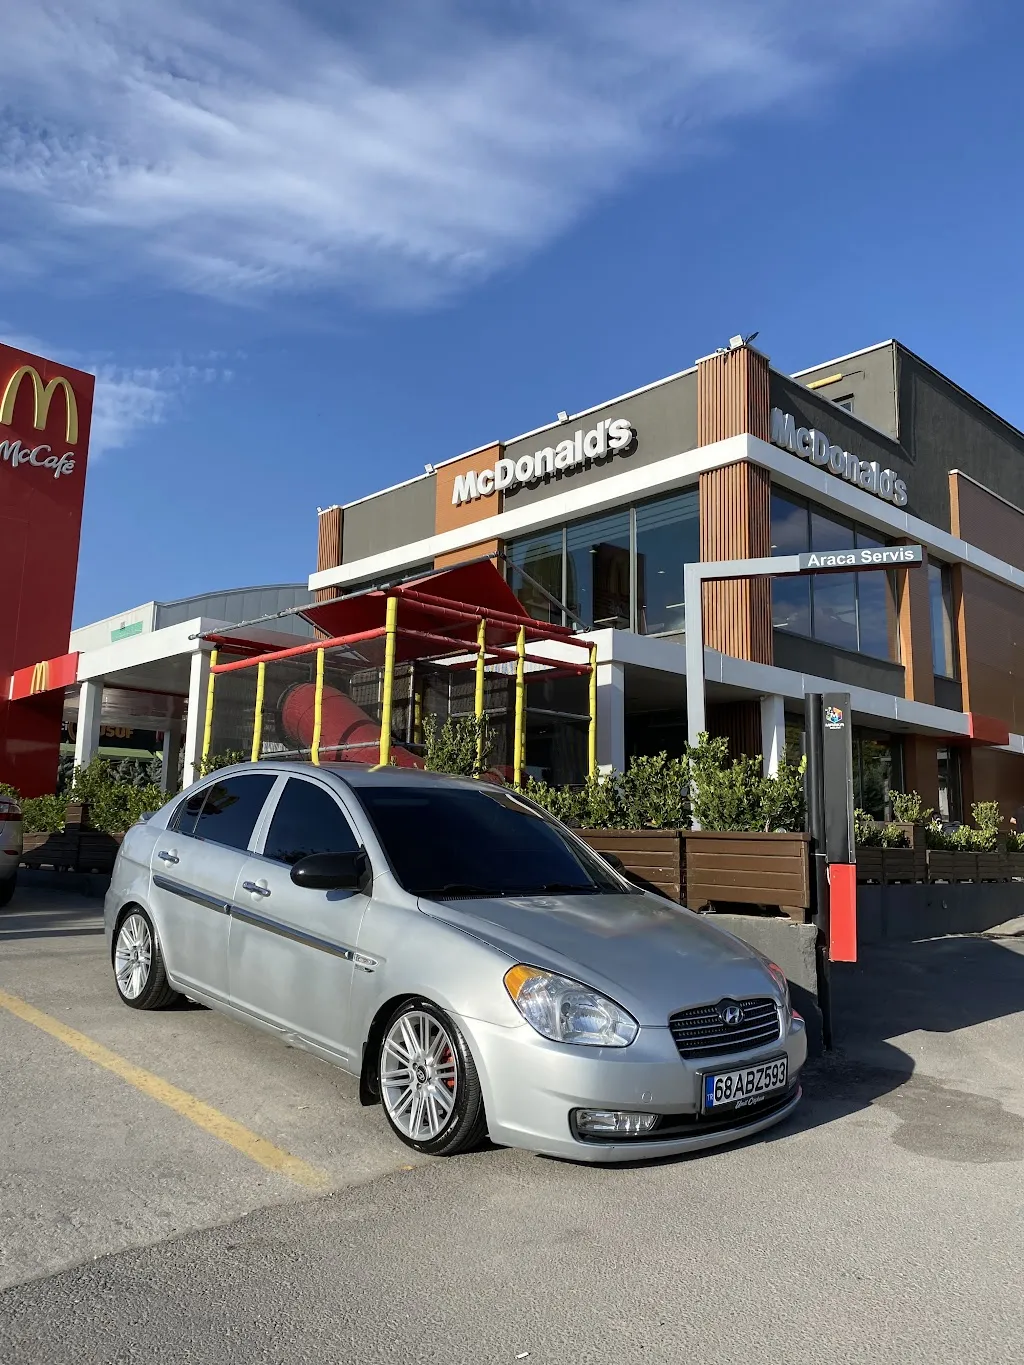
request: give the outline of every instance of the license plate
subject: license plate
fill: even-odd
[[[764,1096],[786,1088],[788,1080],[788,1058],[782,1057],[764,1063],[739,1069],[710,1073],[703,1076],[702,1106],[704,1111],[719,1111],[727,1108],[740,1109],[756,1105]]]

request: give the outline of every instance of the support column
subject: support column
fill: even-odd
[[[181,748],[183,727],[181,720],[172,720],[165,726],[162,759],[163,764],[160,785],[162,791],[169,794],[178,790],[178,766]]]
[[[934,704],[934,677],[927,558],[925,553],[922,565],[896,570],[898,620],[902,660],[905,676],[905,694],[908,699]],[[903,738],[904,771],[903,778],[904,791],[917,791],[929,807],[938,808],[938,773],[937,740],[931,737],[907,733]]]
[[[599,771],[624,770],[626,762],[625,741],[625,669],[622,663],[609,662],[597,664],[597,758]]]
[[[210,655],[202,650],[198,650],[191,656],[188,699],[186,714],[183,787],[189,786],[200,777],[207,694],[210,675]]]
[[[92,680],[83,682],[80,687],[79,704],[74,763],[76,768],[87,766],[96,755],[99,746],[101,713],[103,692],[103,679],[98,681]]]
[[[785,723],[784,698],[779,695],[767,695],[761,698],[761,726],[764,772],[766,776],[776,777],[785,757]]]

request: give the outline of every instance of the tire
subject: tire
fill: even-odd
[[[390,1019],[384,1031],[377,1062],[377,1083],[387,1121],[399,1139],[414,1150],[430,1155],[451,1156],[471,1150],[481,1144],[488,1128],[476,1064],[460,1030],[444,1012],[426,1000],[406,1002]]]
[[[0,880],[0,909],[6,907],[11,901],[15,892],[17,881],[17,871],[13,876]]]
[[[138,906],[128,908],[120,920],[115,934],[112,957],[116,988],[123,1003],[132,1009],[149,1010],[162,1009],[179,998],[179,993],[168,983],[159,944],[150,916]]]

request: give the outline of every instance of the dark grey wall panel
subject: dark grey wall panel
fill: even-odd
[[[905,696],[905,673],[901,665],[847,651],[777,629],[774,633],[774,662],[776,666],[794,671],[808,673],[851,686],[858,686],[900,697]]]
[[[815,392],[821,397],[833,401],[848,397],[853,397],[855,414],[895,439],[899,435],[896,396],[896,345],[892,342],[887,342],[869,351],[843,361],[834,361],[799,375],[799,382],[805,385],[838,373],[842,373],[842,379]]]
[[[897,357],[902,437],[916,464],[927,476],[920,481],[928,488],[927,510],[918,513],[933,523],[950,529],[948,471],[957,468],[1019,507],[1024,507],[1024,436],[902,346]]]
[[[630,454],[616,454],[580,468],[555,473],[532,485],[517,487],[505,493],[505,505],[509,510],[540,501],[554,494],[604,479],[695,448],[697,443],[697,385],[695,372],[688,372],[675,379],[628,398],[606,405],[583,417],[508,444],[504,455],[513,460],[572,437],[577,428],[589,429],[605,418],[625,417],[631,421],[637,434],[636,447]]]
[[[862,460],[877,460],[883,468],[891,468],[906,481],[909,498],[907,511],[930,521],[934,521],[932,514],[941,501],[934,485],[934,473],[930,468],[922,472],[901,445],[839,408],[816,392],[810,392],[798,381],[773,371],[770,375],[770,404],[794,415],[798,425],[821,430],[832,443],[838,444]],[[948,489],[945,494],[948,527]],[[805,463],[793,454],[794,464]]]
[[[935,676],[934,681],[935,705],[945,708],[958,711],[962,710],[962,690],[960,680]]]
[[[436,476],[430,475],[344,508],[342,562],[346,564],[391,549],[398,548],[433,535],[435,531],[436,499]]]

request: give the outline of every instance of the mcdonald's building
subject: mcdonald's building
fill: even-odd
[[[68,652],[76,583],[94,383],[93,376],[0,343],[0,781],[9,782],[27,796],[54,790],[66,687],[77,680],[76,658]]]
[[[821,552],[840,564],[907,543],[924,547],[923,562],[874,572],[829,572],[706,583],[702,592],[707,727],[727,737],[734,752],[761,754],[769,770],[803,743],[803,704],[807,692],[849,691],[852,705],[856,804],[882,818],[891,790],[916,790],[948,820],[962,818],[974,800],[998,799],[1009,815],[1024,801],[1024,490],[1024,434],[897,341],[888,341],[789,375],[739,337],[679,373],[454,457],[379,493],[319,512],[318,565],[308,584],[322,601],[477,559],[492,558],[532,617],[584,631],[597,645],[598,761],[621,768],[630,755],[680,751],[687,738],[684,564]],[[525,744],[525,770],[550,781],[579,780],[581,743],[558,705],[530,705]]]

